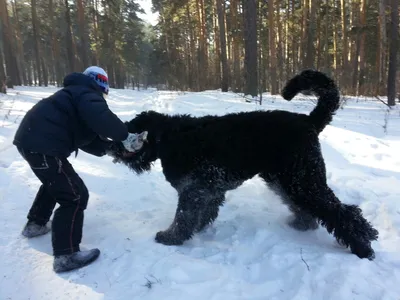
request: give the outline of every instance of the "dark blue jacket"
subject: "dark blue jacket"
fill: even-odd
[[[106,147],[111,143],[104,141],[105,137],[115,141],[121,141],[126,139],[128,135],[127,127],[115,114],[110,111],[99,87],[93,79],[80,73],[73,73],[64,77],[64,87],[49,97],[41,100],[28,111],[22,121],[16,133],[14,140],[14,145],[31,151],[53,156],[68,157],[72,152],[80,150],[99,156],[104,155]]]

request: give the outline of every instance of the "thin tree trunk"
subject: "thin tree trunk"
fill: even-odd
[[[16,6],[16,0],[12,2],[13,7],[13,11],[15,20],[14,20],[16,36],[17,42],[16,40],[17,55],[18,57],[17,62],[19,73],[20,79],[22,76],[22,83],[27,86],[27,81],[26,76],[24,58],[24,54],[21,35],[20,31],[19,16],[18,10]]]
[[[361,33],[360,37],[359,54],[359,75],[358,82],[359,80],[358,89],[359,89],[358,94],[365,95],[365,89],[364,85],[365,83],[366,67],[365,48],[367,24],[366,23],[366,14],[367,16],[366,8],[367,10],[366,0],[361,0],[360,13],[360,25]]]
[[[215,46],[215,83],[216,87],[220,88],[221,84],[221,55],[220,34],[219,25],[218,21],[217,4],[215,6],[214,18],[213,19],[214,26]]]
[[[219,28],[219,32],[221,48],[221,55],[220,59],[222,66],[222,73],[221,88],[222,92],[226,92],[228,91],[229,81],[229,72],[227,60],[227,47],[226,43],[225,26],[225,5],[223,5],[223,1],[221,0],[216,0],[217,8],[218,20]]]
[[[314,68],[315,52],[314,43],[313,45],[315,33],[315,20],[316,4],[316,0],[309,0],[310,10],[309,19],[307,23],[307,34],[306,43],[305,47],[306,47],[305,53],[304,68]]]
[[[193,65],[193,61],[195,49],[195,44],[193,30],[192,21],[189,3],[186,3],[186,14],[188,19],[189,29],[189,39],[188,62],[188,83],[190,90],[193,90],[194,84],[193,80],[194,82],[193,76],[194,78]]]
[[[324,44],[324,54],[325,52],[324,61],[324,70],[326,73],[330,73],[330,68],[329,49],[329,25],[331,21],[331,17],[329,13],[329,0],[326,0],[325,3],[325,16],[326,20],[325,25]],[[314,0],[313,5],[316,4],[316,0]],[[313,11],[315,15],[315,7]]]
[[[244,0],[243,7],[244,7],[245,37],[245,42],[247,46],[245,48],[246,53],[245,56],[245,95],[257,96],[258,92],[257,85],[258,87],[257,70],[257,11],[256,0]]]
[[[237,0],[232,0],[231,3],[232,24],[233,36],[232,46],[233,58],[232,90],[235,92],[239,91],[241,86],[240,81],[240,64],[239,41],[239,34],[238,30],[239,26],[238,11],[238,4]]]
[[[98,65],[99,63],[99,55],[98,50],[99,46],[98,29],[98,0],[93,0],[94,5],[93,6],[93,34],[95,43],[94,52],[92,58],[92,64],[94,65]]]
[[[85,19],[84,13],[83,2],[82,0],[77,0],[77,7],[78,19],[80,34],[82,46],[80,53],[80,56],[82,60],[83,68],[84,68],[88,67],[89,63],[89,56],[88,54],[89,50],[89,46],[87,34],[85,28],[86,28]]]
[[[68,62],[68,73],[76,71],[74,45],[72,33],[72,26],[69,7],[68,0],[64,0],[65,8],[65,14],[67,25],[66,39],[66,43]],[[31,0],[34,1],[36,0]]]
[[[36,0],[31,0],[31,4],[32,24],[33,31],[34,45],[35,55],[37,72],[38,82],[38,86],[42,86],[43,82],[42,81],[42,75],[40,67],[41,62],[40,61],[39,40],[39,23],[37,18],[36,5]]]
[[[6,69],[6,83],[8,88],[13,88],[14,84],[18,86],[19,82],[17,68],[17,63],[14,48],[13,50],[14,39],[11,32],[11,27],[8,12],[6,0],[0,0],[0,15],[2,23],[2,38],[3,42],[4,58]]]
[[[49,0],[49,19],[51,26],[51,51],[52,61],[54,64],[53,69],[55,73],[55,78],[57,85],[57,86],[61,86],[62,82],[62,77],[60,63],[60,53],[59,44],[56,37],[56,33],[55,28],[56,28],[56,24],[54,16],[54,11],[55,9],[53,4],[53,0]]]
[[[275,5],[274,0],[272,0],[268,2],[268,16],[269,34],[269,38],[270,60],[270,91],[271,95],[275,95],[279,93],[278,89],[277,70],[276,44],[275,39],[275,24],[274,26]]]
[[[6,94],[6,75],[4,67],[4,63],[3,54],[1,50],[2,46],[1,39],[0,40],[0,93],[2,93]],[[2,29],[2,25],[0,21],[0,33]]]
[[[348,29],[347,22],[347,11],[346,6],[348,2],[345,0],[340,0],[341,6],[341,16],[342,38],[342,59],[341,76],[339,77],[343,80],[341,80],[341,84],[345,90],[347,90],[346,89],[348,85],[349,77],[348,75],[350,71],[350,69],[348,65],[348,54],[349,56],[348,46],[347,27]]]
[[[303,64],[303,68],[305,66],[304,65],[307,53],[306,52],[308,43],[303,41],[307,41],[307,37],[309,24],[309,2],[313,0],[302,0],[303,11],[302,18],[302,26],[301,24],[302,38],[300,43],[299,43],[301,51],[300,50],[300,55],[299,62],[300,60]]]
[[[384,85],[385,87],[384,81],[384,77],[386,69],[385,67],[386,55],[387,44],[386,23],[386,17],[385,10],[386,12],[384,0],[379,0],[379,24],[378,39],[380,42],[378,46],[377,57],[377,69],[376,69],[378,76],[376,86],[376,95],[380,95],[383,90]]]
[[[284,81],[284,60],[283,62],[284,55],[283,44],[284,46],[283,37],[283,28],[281,20],[280,15],[281,0],[275,0],[276,16],[277,38],[277,73],[278,89],[280,89],[281,88],[280,83]]]
[[[391,8],[391,21],[390,32],[391,40],[390,38],[389,60],[388,83],[387,93],[388,99],[388,106],[395,106],[396,90],[396,83],[397,61],[398,50],[399,48],[398,41],[399,29],[398,31],[399,21],[399,14],[398,12],[399,8],[399,4],[398,0],[390,0]]]

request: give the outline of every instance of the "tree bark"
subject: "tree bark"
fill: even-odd
[[[1,50],[1,40],[0,42],[0,93],[2,93],[6,94],[6,75],[4,67],[4,63],[3,54]],[[1,32],[2,26],[1,21],[0,23],[0,30]]]
[[[68,61],[68,69],[67,71],[68,73],[76,71],[75,55],[74,48],[74,43],[72,33],[72,26],[69,7],[68,0],[64,0],[65,8],[65,15],[67,24],[66,41],[66,46]],[[34,1],[36,0],[31,0]]]
[[[2,23],[1,26],[3,44],[5,67],[6,65],[6,83],[8,88],[13,88],[14,84],[16,85],[20,84],[18,77],[17,66],[17,61],[15,55],[15,51],[13,46],[14,44],[14,39],[11,30],[11,26],[10,24],[6,0],[0,0],[0,17]]]
[[[376,95],[380,95],[383,91],[382,87],[386,86],[384,85],[384,76],[386,71],[385,64],[387,52],[387,44],[386,21],[386,6],[384,0],[379,0],[379,24],[378,39],[380,42],[378,46],[377,56],[377,60],[376,69],[378,76],[377,75],[376,92],[375,90]]]
[[[345,0],[340,0],[341,6],[341,16],[342,38],[342,52],[341,73],[341,85],[342,85],[344,89],[346,89],[348,85],[349,78],[348,73],[349,75],[350,70],[348,67],[348,55],[349,51],[348,48],[348,39],[347,32],[348,28],[347,15],[347,11],[346,4],[349,3]]]
[[[42,75],[40,67],[41,63],[40,60],[39,39],[39,23],[37,17],[36,4],[36,0],[31,0],[31,7],[32,21],[33,33],[34,43],[35,55],[37,72],[38,84],[41,87],[43,83],[42,79]]]
[[[80,53],[80,56],[82,60],[82,69],[87,68],[89,65],[89,54],[88,56],[89,50],[89,46],[87,34],[85,28],[86,28],[84,12],[83,1],[81,0],[77,0],[77,9],[79,26],[81,41],[82,45]]]
[[[275,95],[279,93],[278,89],[277,70],[277,64],[275,36],[274,15],[275,15],[274,11],[274,0],[270,0],[268,3],[268,15],[269,33],[270,65],[270,91],[271,95]]]
[[[391,38],[390,40],[389,59],[388,82],[387,94],[388,98],[388,106],[395,106],[396,90],[396,83],[397,61],[398,50],[399,48],[398,43],[398,39],[399,32],[398,28],[399,24],[399,12],[398,14],[399,6],[399,0],[391,0],[390,5],[391,3],[391,19],[390,34]]]
[[[229,81],[229,72],[227,60],[227,47],[226,43],[225,24],[225,6],[223,2],[223,0],[216,0],[218,17],[219,31],[221,50],[221,54],[220,59],[222,66],[222,73],[221,88],[222,92],[226,92],[228,91]]]
[[[245,92],[244,90],[245,95],[257,96],[258,92],[257,85],[258,87],[257,60],[257,11],[256,0],[243,0],[244,15],[245,29],[244,31],[245,35],[245,45],[246,43],[245,52]]]
[[[358,94],[365,95],[365,87],[364,89],[366,71],[365,50],[366,33],[367,29],[366,18],[367,14],[366,9],[367,9],[366,0],[361,0],[360,13],[360,28],[361,32],[360,36],[359,55],[359,68],[358,89],[359,89]]]
[[[240,60],[239,41],[240,37],[239,36],[239,20],[237,16],[238,16],[238,4],[237,0],[231,0],[231,4],[232,24],[232,33],[233,37],[232,44],[233,67],[232,82],[232,89],[234,92],[238,92],[242,86],[240,82],[241,82],[240,77]]]

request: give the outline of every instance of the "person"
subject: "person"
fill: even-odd
[[[34,174],[42,182],[27,216],[28,220],[21,234],[28,238],[40,236],[52,231],[52,243],[54,259],[53,264],[53,270],[57,273],[78,269],[91,263],[99,257],[101,251],[97,248],[81,252],[80,247],[84,216],[84,211],[87,206],[89,195],[88,188],[67,159],[74,152],[78,154],[79,149],[96,156],[103,156],[107,154],[107,150],[113,141],[121,141],[127,151],[135,153],[142,147],[147,135],[147,131],[137,134],[129,133],[126,126],[109,108],[105,99],[109,92],[108,76],[104,70],[97,66],[90,66],[82,73],[71,73],[64,78],[63,87],[52,95],[36,103],[26,114],[16,132],[13,143],[17,148],[22,157],[26,160]],[[60,206],[55,210],[52,223],[50,217],[57,202]]]

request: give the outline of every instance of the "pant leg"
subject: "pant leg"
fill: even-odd
[[[29,221],[32,221],[39,225],[45,225],[49,220],[56,204],[56,200],[51,196],[44,184],[42,184],[39,189],[37,193],[34,201],[30,209],[27,217]]]
[[[67,159],[54,157],[22,150],[21,152],[35,174],[43,184],[43,188],[48,194],[52,198],[60,205],[54,213],[52,228],[52,237],[53,251],[54,255],[70,254],[79,250],[79,245],[81,241],[84,215],[84,210],[86,209],[89,196],[88,191],[84,183]]]
[[[49,220],[54,209],[56,203],[55,199],[49,192],[42,180],[39,178],[42,183],[37,193],[33,203],[28,213],[27,218],[30,221],[32,221],[39,225],[45,225]],[[36,176],[36,171],[43,170],[48,170],[49,168],[46,157],[41,154],[36,154],[24,149],[17,147],[18,150],[22,157],[27,161]]]
[[[80,250],[79,246],[81,242],[84,217],[84,211],[87,206],[89,195],[87,188],[83,181],[75,171],[67,159],[59,159],[59,180],[53,187],[53,193],[58,195],[56,200],[60,205],[54,213],[52,228],[52,238],[54,256],[73,253]]]

